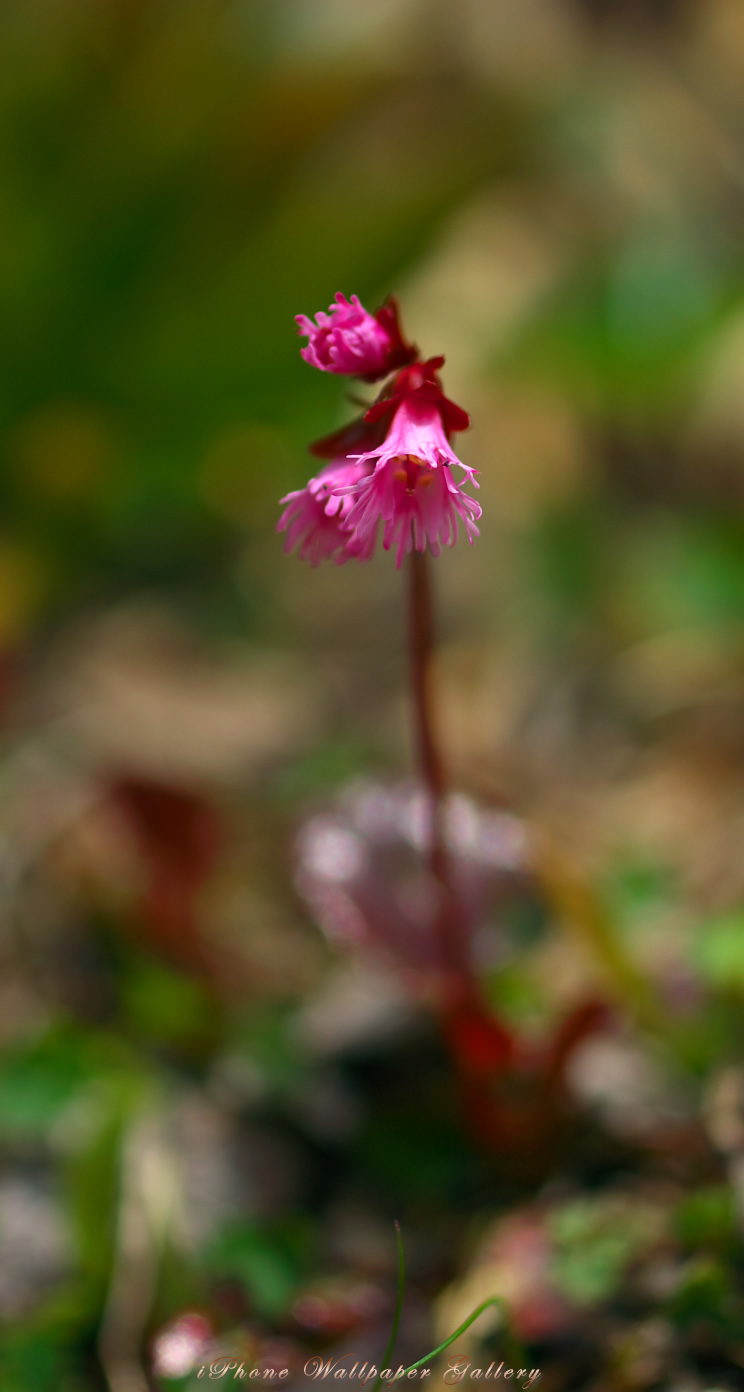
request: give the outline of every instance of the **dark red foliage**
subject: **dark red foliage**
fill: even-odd
[[[512,1035],[502,1023],[476,1000],[468,998],[445,1015],[442,1022],[444,1037],[456,1063],[465,1072],[474,1076],[493,1076],[507,1067],[514,1058],[515,1042]]]
[[[474,1136],[489,1149],[518,1158],[521,1165],[538,1169],[542,1156],[552,1148],[567,1125],[568,1111],[562,1073],[574,1048],[590,1034],[606,1026],[610,1010],[601,1000],[587,1000],[572,1010],[541,1045],[528,1045],[488,1012],[487,1008],[471,998],[443,1017],[442,1028],[459,1076],[461,1101],[467,1122]]]
[[[198,955],[197,904],[199,896],[215,867],[222,839],[221,821],[215,809],[203,796],[191,791],[154,782],[137,775],[124,775],[114,781],[110,789],[114,801],[127,820],[142,858],[146,876],[146,886],[141,909],[146,923],[161,945],[178,957],[193,960]]]

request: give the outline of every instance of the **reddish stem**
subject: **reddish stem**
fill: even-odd
[[[428,843],[430,869],[440,889],[440,904],[436,922],[442,965],[456,996],[461,997],[472,990],[471,974],[468,962],[465,930],[454,885],[444,826],[445,775],[437,738],[433,709],[432,686],[432,663],[434,640],[433,611],[428,554],[414,549],[410,554],[409,573],[409,636],[413,714],[418,760],[429,803]]]
[[[446,838],[444,811],[446,781],[433,712],[432,665],[434,638],[433,612],[428,554],[412,549],[409,567],[409,635],[414,731],[422,780],[428,796],[428,864],[438,887],[438,904],[434,924],[443,978],[443,1031],[461,1080],[466,1108],[488,1141],[501,1149],[516,1125],[515,1140],[522,1141],[524,1127],[493,1094],[493,1081],[511,1070],[517,1044],[511,1032],[484,1003],[468,956],[469,926],[460,901]]]

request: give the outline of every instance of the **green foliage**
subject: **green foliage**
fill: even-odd
[[[275,1223],[257,1223],[243,1222],[233,1225],[216,1238],[205,1253],[204,1259],[207,1270],[217,1279],[235,1278],[244,1286],[248,1299],[259,1315],[272,1319],[285,1315],[307,1271],[312,1248],[312,1230],[305,1220],[297,1216]]]
[[[613,1295],[632,1261],[646,1248],[654,1233],[641,1206],[588,1197],[574,1200],[552,1211],[549,1219],[548,1230],[554,1246],[552,1273],[558,1289],[568,1298],[582,1305],[593,1305]]]
[[[43,1134],[46,1128],[57,1119],[75,1097],[85,1079],[85,1042],[79,1037],[61,1037],[52,1035],[32,1044],[28,1049],[15,1049],[4,1058],[0,1075],[0,1117],[3,1127],[10,1133]]]
[[[729,1187],[721,1185],[699,1190],[686,1196],[679,1205],[675,1217],[676,1230],[681,1241],[691,1250],[710,1249],[735,1250],[740,1241],[737,1229],[737,1219],[734,1195]]]
[[[713,986],[721,990],[738,994],[744,991],[744,914],[735,913],[718,918],[701,926],[696,946],[696,959],[704,978]]]
[[[733,1273],[720,1263],[712,1258],[701,1257],[690,1264],[679,1287],[670,1303],[669,1314],[679,1327],[686,1329],[700,1325],[708,1325],[733,1336],[741,1324],[742,1312],[741,1300]]]
[[[597,510],[583,502],[578,505],[550,511],[542,516],[534,540],[538,590],[550,607],[549,612],[554,623],[557,616],[565,626],[571,627],[595,613],[598,598],[602,592],[602,584],[607,558],[602,535],[604,528]]]
[[[239,1020],[236,1032],[238,1052],[251,1063],[269,1089],[280,1095],[301,1086],[310,1072],[307,1062],[293,1037],[291,1025],[292,1012],[280,1004],[276,1005],[257,1006],[248,1017]]]
[[[644,855],[641,849],[618,852],[615,861],[607,867],[603,881],[603,894],[619,932],[640,944],[652,925],[662,918],[678,900],[679,887],[674,869]]]
[[[138,1036],[165,1044],[185,1044],[191,1041],[211,1041],[219,1024],[217,1003],[211,998],[202,981],[172,970],[157,962],[140,960],[134,964],[133,969],[123,981],[123,1003],[128,1021]]]
[[[703,513],[697,515],[660,518],[655,524],[638,528],[625,556],[625,582],[649,631],[698,626],[716,629],[738,624],[744,603],[744,527],[738,517]]]
[[[32,1334],[12,1332],[5,1336],[0,1351],[0,1392],[59,1392],[65,1373],[70,1370],[71,1364],[69,1353],[53,1338],[36,1329]]]
[[[274,784],[274,790],[281,803],[293,803],[305,797],[331,792],[334,788],[363,774],[369,775],[382,761],[381,751],[363,736],[352,735],[338,737],[317,744],[314,748],[294,761],[291,766],[280,773]]]
[[[40,1137],[75,1104],[87,1105],[93,1121],[119,1111],[139,1085],[136,1067],[123,1042],[112,1036],[98,1035],[70,1025],[59,1025],[21,1046],[8,1049],[0,1060],[0,1122],[7,1135]]]
[[[474,1177],[474,1159],[465,1134],[453,1129],[444,1118],[440,1120],[423,1111],[414,1115],[387,1110],[375,1118],[373,1129],[362,1133],[360,1157],[362,1169],[373,1183],[392,1195],[399,1194],[406,1199],[423,1199],[427,1203],[446,1203],[466,1192]]]
[[[692,379],[698,359],[720,327],[721,319],[741,305],[737,284],[722,285],[720,269],[709,247],[681,242],[670,228],[637,233],[598,254],[589,255],[579,271],[569,276],[499,358],[499,369],[554,382],[596,418],[629,419],[664,417]]]
[[[490,170],[511,138],[483,113],[464,83],[440,101],[420,90],[424,122],[396,121],[394,139],[387,139],[375,109],[388,110],[380,74],[362,64],[347,73],[331,58],[313,60],[295,51],[292,24],[275,23],[279,6],[259,0],[246,27],[209,5],[143,7],[127,21],[119,4],[76,18],[68,30],[42,5],[46,18],[28,27],[23,2],[13,0],[0,18],[0,46],[14,74],[3,90],[0,166],[6,196],[0,349],[5,364],[2,415],[6,460],[0,492],[5,527],[29,536],[33,559],[47,577],[38,604],[45,615],[120,581],[178,589],[201,571],[213,586],[226,543],[234,546],[248,506],[254,516],[301,477],[305,444],[340,396],[337,382],[315,379],[299,358],[293,315],[325,305],[343,283],[374,301],[392,289],[458,201]],[[237,437],[246,440],[240,489],[224,488],[223,464]]]
[[[537,980],[531,975],[527,964],[519,965],[507,965],[492,973],[489,982],[489,998],[497,1014],[517,1030],[544,1032],[546,1023],[544,995]]]

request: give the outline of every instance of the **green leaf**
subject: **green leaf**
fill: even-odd
[[[744,992],[744,912],[736,912],[720,918],[702,927],[695,949],[695,959],[705,979],[719,989],[739,993]]]
[[[687,1247],[695,1249],[706,1247],[726,1247],[739,1242],[735,1199],[731,1189],[723,1184],[696,1191],[686,1196],[678,1206],[675,1216],[675,1227],[680,1239]]]
[[[306,1266],[311,1233],[303,1222],[296,1220],[274,1225],[242,1224],[233,1226],[214,1241],[205,1254],[205,1265],[217,1278],[234,1277],[244,1285],[259,1313],[269,1318],[274,1318],[284,1313],[300,1287]]]
[[[690,1265],[685,1272],[684,1278],[669,1304],[668,1313],[675,1323],[684,1330],[701,1323],[712,1325],[727,1335],[738,1336],[741,1326],[742,1311],[736,1292],[736,1279],[719,1261],[701,1258]]]
[[[593,1305],[611,1296],[620,1283],[629,1264],[654,1238],[654,1224],[641,1205],[631,1205],[616,1196],[577,1199],[553,1211],[549,1219],[548,1230],[554,1246],[554,1251],[551,1267],[554,1280],[562,1293],[579,1304]]]
[[[138,962],[123,986],[123,998],[126,1010],[136,1031],[145,1037],[168,1043],[184,1042],[211,1032],[216,1024],[215,1006],[200,980],[168,968],[152,960]]]

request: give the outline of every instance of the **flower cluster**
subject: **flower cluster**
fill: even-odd
[[[478,534],[477,522],[482,510],[451,472],[456,467],[477,486],[474,469],[461,463],[451,447],[450,436],[469,427],[469,415],[444,395],[438,373],[445,359],[439,357],[422,360],[417,348],[402,338],[395,301],[389,301],[372,316],[356,298],[338,294],[328,314],[318,313],[315,324],[307,316],[297,315],[300,334],[309,340],[301,355],[311,365],[325,371],[354,376],[371,383],[386,379],[375,402],[356,420],[310,447],[310,453],[327,462],[303,489],[286,495],[277,530],[286,532],[286,550],[298,549],[300,557],[314,565],[329,557],[339,564],[351,559],[366,560],[373,555],[381,521],[383,549],[395,548],[398,567],[407,552],[429,550],[439,556],[442,545],[453,545],[461,522],[470,541]]]

